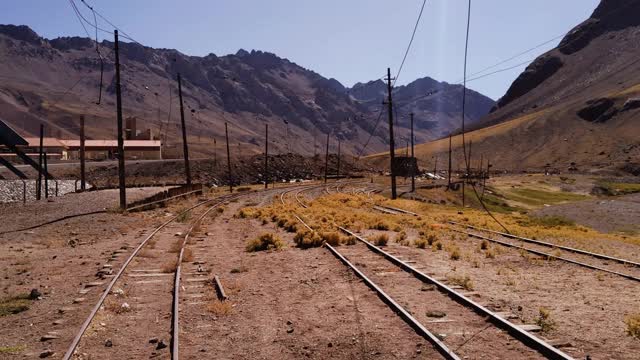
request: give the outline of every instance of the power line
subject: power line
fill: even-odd
[[[393,83],[394,87],[399,77],[402,70],[407,57],[412,45],[418,27],[425,7],[426,3],[427,0],[423,0],[423,2],[417,19],[414,28],[408,45],[403,57],[403,59],[396,75],[395,79]]]

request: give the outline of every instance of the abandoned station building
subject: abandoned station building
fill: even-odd
[[[47,153],[48,158],[54,160],[78,160],[80,157],[80,140],[67,140],[47,137],[43,139],[43,151]],[[162,144],[160,140],[124,140],[125,159],[143,159],[148,160],[157,159],[161,159]],[[117,140],[85,140],[85,156],[87,160],[104,160],[115,159],[117,154]],[[25,137],[26,146],[17,146],[28,155],[32,157],[36,158],[39,151],[39,138],[33,137]]]

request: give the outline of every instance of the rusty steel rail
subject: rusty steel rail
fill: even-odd
[[[93,308],[89,315],[74,338],[71,344],[68,348],[63,358],[65,360],[71,359],[84,334],[112,289],[115,284],[124,273],[127,267],[149,240],[164,228],[183,214],[188,212],[198,207],[202,206],[220,199],[219,197],[215,199],[207,200],[199,203],[187,209],[163,223],[152,231],[134,250],[124,263],[120,269],[112,279]]]
[[[610,270],[602,267],[585,263],[564,257],[543,252],[507,242],[472,233],[467,231],[450,228],[452,231],[465,234],[469,236],[499,244],[500,245],[525,251],[548,259],[554,259],[564,261],[572,264],[591,269],[619,276],[631,280],[640,282],[640,278],[632,275],[619,272],[614,270]]]
[[[383,205],[379,205],[379,207],[385,208],[389,210],[395,211],[400,213],[415,216],[419,216],[419,214],[403,209],[395,207],[387,206]]]
[[[179,254],[174,278],[172,314],[172,326],[171,349],[171,360],[179,360],[179,295],[180,289],[181,267],[182,262],[186,245],[188,242],[192,232],[196,227],[208,214],[219,206],[228,202],[229,201],[248,194],[246,193],[236,193],[238,194],[228,195],[222,197],[195,220],[187,232],[181,246]]]
[[[405,321],[410,326],[421,336],[434,345],[437,351],[446,359],[455,360],[461,359],[441,341],[437,336],[432,333],[406,310],[354,265],[350,262],[332,246],[325,243],[325,247],[344,264],[353,271],[356,275],[362,279],[365,284],[375,292],[384,303],[385,303]]]
[[[525,242],[548,247],[555,248],[600,259],[611,261],[630,266],[640,267],[640,263],[638,262],[610,256],[603,254],[591,252],[576,248],[564,246],[542,241],[518,236],[488,229],[473,226],[452,221],[447,221],[451,224],[464,227],[475,230],[496,234],[501,236],[518,240]]]
[[[350,262],[331,245],[325,243],[324,246],[345,265],[349,268],[359,277],[363,280],[368,287],[375,291],[382,301],[386,304],[412,328],[418,334],[434,345],[436,349],[445,359],[452,360],[460,360],[460,358],[432,333],[405,309],[355,266]],[[313,231],[309,225],[294,213],[295,218],[303,225],[310,230]]]
[[[498,327],[504,330],[527,346],[539,352],[546,357],[550,359],[560,359],[567,360],[572,358],[568,355],[555,348],[543,340],[536,337],[476,302],[470,299],[443,283],[427,275],[371,243],[362,237],[343,227],[337,227],[342,231],[349,235],[354,237],[366,245],[369,249],[385,258],[403,270],[413,275],[421,281],[435,285],[440,291],[446,294],[455,301],[466,307],[470,308],[480,315],[488,317],[491,322]]]

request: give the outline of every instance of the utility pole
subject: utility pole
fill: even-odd
[[[214,145],[214,158],[213,160],[214,168],[217,167],[217,143],[215,138],[213,139]]]
[[[411,190],[413,192],[415,192],[415,169],[417,166],[417,160],[415,160],[414,145],[414,113],[410,113],[411,138],[411,158],[412,164],[411,173],[412,177]],[[416,161],[416,165],[414,168],[413,163],[415,161]]]
[[[452,162],[452,137],[450,134],[449,138],[449,142],[448,159],[448,187],[446,188],[450,189],[451,187],[451,182]]]
[[[230,193],[234,192],[233,191],[232,179],[231,170],[231,166],[230,151],[229,144],[228,129],[226,121],[225,123],[225,131],[226,143],[227,157],[228,173],[228,177]]]
[[[268,124],[265,124],[265,162],[264,166],[265,166],[264,172],[265,184],[265,190],[268,189],[268,183],[269,179],[268,172]]]
[[[340,176],[340,168],[341,158],[340,160],[341,154],[341,142],[339,138],[338,140],[338,152],[337,157],[338,155],[337,162],[337,177],[339,180]]]
[[[86,179],[85,156],[85,118],[83,114],[80,118],[80,161],[81,191],[86,191]]]
[[[44,125],[40,123],[40,128],[39,151],[39,162],[38,177],[36,193],[36,198],[37,200],[41,200],[42,196],[42,191],[41,186],[42,188],[43,166],[43,145],[44,129]]]
[[[388,119],[389,123],[390,145],[390,165],[391,183],[392,199],[397,199],[396,181],[396,177],[394,169],[395,155],[395,146],[393,128],[392,86],[391,83],[392,80],[391,75],[390,68],[388,68],[387,84],[388,96]]]
[[[437,155],[435,155],[434,164],[434,169],[433,173],[436,177],[437,175],[437,163],[438,159]]]
[[[114,45],[115,59],[116,81],[117,124],[118,158],[119,188],[120,206],[121,210],[126,210],[126,193],[125,170],[124,143],[123,134],[123,119],[122,110],[121,87],[120,72],[119,51],[118,30],[114,30],[114,39],[115,37]]]
[[[328,168],[329,150],[329,133],[327,133],[326,147],[325,160],[325,168],[324,181],[325,185],[327,182],[328,172]]]
[[[44,171],[45,191],[45,198],[48,198],[49,193],[48,178],[48,169],[47,152],[44,152],[43,154],[44,166]]]
[[[183,103],[182,91],[181,82],[181,77],[180,73],[177,74],[178,80],[178,87],[180,106],[181,121],[183,144],[183,150],[185,166],[185,171],[186,181],[187,185],[191,185],[192,181],[191,176],[189,160],[188,146],[184,114]]]

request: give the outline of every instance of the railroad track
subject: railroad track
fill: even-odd
[[[450,221],[448,222],[455,227],[450,227],[451,230],[480,240],[484,240],[504,246],[528,252],[546,259],[552,259],[565,262],[589,269],[621,277],[633,281],[640,282],[640,264],[634,261],[591,252],[580,249],[558,245],[550,243],[499,232],[487,229],[479,228]],[[551,249],[553,254],[544,250]],[[485,234],[491,234],[497,237],[491,237]],[[470,230],[460,230],[465,228]]]
[[[530,253],[545,259],[552,259],[565,262],[585,268],[621,277],[633,281],[640,282],[640,263],[635,261],[625,259],[588,251],[579,248],[569,247],[492,230],[473,226],[453,221],[448,221],[450,230],[481,240],[485,240],[506,247],[513,248]],[[419,216],[419,214],[399,208],[379,205],[379,208],[389,211],[391,213]],[[553,253],[546,251],[548,249],[553,250]],[[486,234],[490,234],[496,237],[491,237]]]
[[[520,327],[510,322],[502,315],[492,312],[455,289],[421,272],[406,262],[390,254],[349,230],[341,227],[336,228],[356,238],[362,246],[350,246],[342,251],[326,243],[324,245],[330,252],[366,283],[381,299],[387,305],[421,336],[431,343],[436,351],[445,359],[458,359],[483,355],[489,358],[528,358],[571,359],[571,357]],[[423,313],[425,306],[434,305],[446,309],[446,320],[430,318],[429,316],[442,317],[440,312]],[[295,214],[296,219],[308,229],[312,229],[301,217]],[[512,339],[516,339],[521,343],[514,347]],[[424,288],[425,284],[433,288]]]
[[[134,281],[133,287],[137,290],[145,286],[155,286],[157,287],[147,292],[154,296],[147,305],[141,306],[139,310],[145,313],[142,318],[149,319],[155,316],[157,320],[153,330],[159,333],[171,333],[171,359],[178,359],[179,303],[180,277],[181,264],[184,256],[184,247],[195,228],[197,223],[213,210],[227,202],[244,194],[233,194],[199,202],[171,218],[157,227],[139,243],[122,265],[118,271],[111,279],[74,338],[62,359],[68,360],[72,358],[88,329],[108,298],[122,293],[122,289],[114,294],[114,287],[122,281],[125,274]],[[158,266],[168,259],[147,258],[143,261],[134,261],[139,259],[143,249],[148,250],[159,247],[161,252],[170,252],[172,245],[178,254],[167,262],[175,264],[175,269],[148,269],[149,265]],[[197,217],[195,222],[190,226],[179,245],[179,250],[175,248],[176,241],[175,230],[171,225],[176,225],[178,220],[183,218],[193,210],[200,209],[206,205],[211,205]],[[170,324],[160,324],[158,314],[167,309],[171,308]],[[171,301],[165,297],[168,289],[173,295]],[[122,321],[133,321],[133,325],[139,326],[134,319],[123,319]],[[173,282],[168,282],[163,279],[169,279],[173,274]],[[137,341],[146,344],[147,338]],[[133,269],[137,266],[146,267],[145,269]],[[185,227],[178,224],[178,228]],[[155,285],[160,285],[160,289]],[[118,327],[122,326],[119,322]]]

